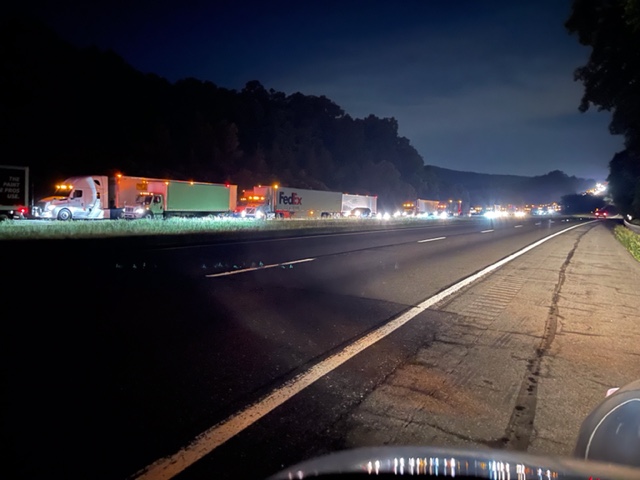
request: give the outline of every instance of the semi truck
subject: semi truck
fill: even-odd
[[[236,205],[237,187],[235,186],[118,175],[114,176],[92,175],[71,177],[57,186],[53,195],[39,200],[32,211],[34,218],[66,220],[77,219],[157,218],[165,218],[169,216],[194,216],[218,214],[233,211]]]
[[[463,204],[462,200],[453,200],[441,201],[438,207],[439,216],[444,217],[461,216],[463,211]]]
[[[24,166],[0,166],[0,221],[10,219],[23,219],[27,217],[29,213],[29,168]]]
[[[436,215],[438,212],[440,204],[440,201],[436,200],[416,199],[417,200],[408,201],[403,204],[403,214],[410,216],[429,216]]]
[[[149,218],[166,218],[174,216],[185,217],[196,217],[231,214],[236,208],[237,202],[237,185],[185,181],[150,179],[140,179],[140,189],[134,203],[126,205],[124,209],[124,218],[128,219]]]
[[[369,216],[377,214],[377,196],[349,194],[338,192],[314,190],[291,187],[265,186],[255,186],[252,190],[246,191],[240,199],[239,206],[236,211],[237,216],[253,217],[300,218],[324,218],[352,216]]]
[[[121,218],[125,204],[134,202],[137,195],[135,184],[126,177],[121,176],[113,177],[102,175],[91,175],[89,176],[77,176],[68,178],[63,182],[56,185],[54,193],[37,201],[32,212],[33,217],[44,219],[55,219],[65,221],[73,219],[100,219]]]

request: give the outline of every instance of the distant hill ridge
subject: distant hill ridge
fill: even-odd
[[[529,177],[525,176],[492,174],[458,171],[430,165],[426,165],[425,169],[430,177],[438,179],[438,196],[459,199],[480,205],[505,204],[536,204],[549,203],[560,200],[564,195],[583,192],[593,187],[596,182],[592,179],[585,179],[569,176],[563,172],[556,170],[543,175]]]

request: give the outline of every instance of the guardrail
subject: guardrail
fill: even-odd
[[[640,226],[629,223],[625,218],[624,220],[624,225],[628,228],[636,233],[640,234]]]

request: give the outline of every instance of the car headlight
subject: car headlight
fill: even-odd
[[[48,204],[46,207],[46,210],[51,211],[53,211],[55,207],[56,206],[52,204]]]

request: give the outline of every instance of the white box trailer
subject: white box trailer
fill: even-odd
[[[408,201],[403,204],[403,211],[405,215],[413,215],[417,216],[428,215],[437,215],[439,208],[440,203],[438,200],[416,199],[417,200]]]
[[[251,208],[251,216],[274,216],[280,218],[324,218],[350,216],[367,216],[377,213],[377,196],[345,194],[337,192],[303,189],[292,187],[256,186],[250,191],[244,193],[242,203],[236,212],[240,215]]]
[[[322,191],[284,187],[272,189],[272,207],[275,214],[280,217],[309,218],[323,218],[339,216],[342,214],[342,194],[338,192]]]
[[[29,193],[29,168],[25,166],[10,166],[4,165],[0,167],[0,221],[6,219],[23,219],[28,215],[30,198]]]
[[[344,216],[365,217],[375,215],[377,212],[377,196],[350,194],[342,194],[342,212]]]
[[[440,201],[436,200],[416,199],[416,214],[420,215],[427,214],[433,214],[437,212]]]

